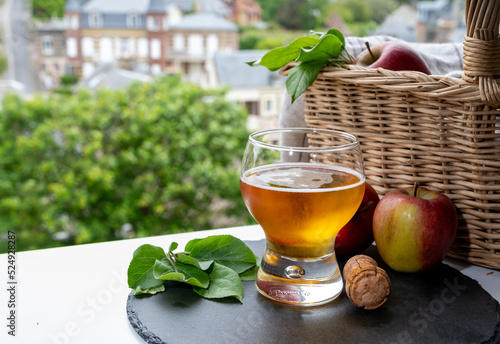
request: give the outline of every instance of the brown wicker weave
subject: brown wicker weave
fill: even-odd
[[[466,2],[467,35],[464,40],[464,75],[462,79],[440,76],[430,76],[417,72],[395,72],[381,69],[375,70],[349,65],[342,68],[329,67],[324,68],[313,84],[305,93],[305,119],[308,126],[344,130],[359,136],[363,149],[367,178],[381,196],[393,189],[411,186],[417,181],[428,187],[446,193],[455,204],[459,213],[459,225],[457,237],[448,255],[474,264],[500,270],[500,109],[500,40],[499,36],[500,1],[472,0]],[[286,74],[289,69],[285,67],[281,73]]]

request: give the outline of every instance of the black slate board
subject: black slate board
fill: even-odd
[[[192,343],[209,344],[236,343],[275,344],[302,343],[306,344],[331,343],[382,343],[386,344],[407,343],[447,343],[500,343],[500,305],[477,282],[445,264],[441,264],[428,273],[406,274],[394,272],[383,263],[375,247],[371,247],[364,253],[375,258],[388,273],[392,283],[392,292],[387,302],[377,310],[369,311],[358,309],[350,302],[344,292],[330,304],[310,308],[287,306],[269,300],[258,293],[253,282],[244,282],[245,293],[242,305],[236,300],[212,301],[203,299],[192,291],[191,287],[175,284],[168,286],[165,292],[152,296],[135,296],[131,292],[127,304],[127,315],[132,326],[147,343],[187,344]],[[264,240],[247,243],[257,255],[263,253],[265,244]],[[346,263],[339,258],[341,267]]]

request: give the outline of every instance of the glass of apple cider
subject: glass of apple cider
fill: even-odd
[[[259,292],[270,299],[289,304],[302,306],[319,305],[335,299],[342,291],[343,283],[334,250],[336,235],[344,225],[348,223],[358,209],[364,195],[365,181],[362,155],[359,142],[355,136],[344,132],[327,129],[297,128],[260,130],[250,135],[243,158],[240,177],[241,194],[249,211],[264,230],[266,238],[266,248],[257,277],[256,285]]]

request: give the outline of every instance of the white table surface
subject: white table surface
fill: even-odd
[[[16,338],[7,334],[8,328],[4,325],[8,316],[7,269],[7,254],[0,255],[0,281],[2,281],[2,290],[0,298],[0,315],[2,319],[0,343],[58,344],[79,343],[91,344],[108,343],[144,343],[131,326],[126,315],[126,303],[130,290],[127,285],[126,272],[134,250],[142,244],[149,243],[167,249],[171,241],[177,242],[181,250],[190,239],[222,234],[231,234],[243,240],[257,240],[265,238],[262,229],[256,225],[178,234],[68,247],[22,252],[17,253],[16,262],[17,278],[16,303]],[[500,300],[500,272],[471,265],[456,260],[446,259],[446,263],[456,268],[466,275],[478,281],[495,299]]]

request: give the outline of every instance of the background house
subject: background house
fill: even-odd
[[[222,0],[226,5],[230,11],[231,15],[231,20],[236,23],[243,26],[247,26],[260,24],[262,20],[262,10],[258,4],[253,0]]]
[[[34,59],[36,65],[35,67],[39,74],[38,76],[40,81],[46,88],[50,89],[56,85],[60,77],[68,73],[68,65],[66,57],[65,26],[65,21],[55,18],[49,21],[35,22],[35,29],[37,33],[35,36],[36,55]]]
[[[217,51],[236,51],[239,46],[237,25],[228,19],[233,14],[223,1],[214,0],[68,0],[65,7],[64,21],[58,20],[37,24],[35,41],[38,48],[36,59],[43,73],[41,77],[46,87],[50,89],[50,77],[55,80],[65,74],[74,74],[83,78],[90,76],[102,64],[115,63],[121,68],[152,75],[163,73],[182,72],[187,79],[203,86],[214,86],[214,73],[206,69],[206,61]]]
[[[265,51],[255,50],[240,50],[242,51],[216,53],[214,57],[214,63],[217,74],[217,82],[222,85],[226,85],[230,87],[226,97],[231,100],[238,102],[247,108],[249,115],[246,127],[250,130],[278,127],[278,118],[285,91],[285,82],[286,78],[282,76],[277,72],[271,72],[265,68],[259,67],[250,67],[245,62],[253,61],[260,58],[264,55]]]
[[[417,33],[417,42],[424,42],[441,43],[448,42],[463,42],[463,38],[466,32],[465,17],[465,3],[455,0],[438,0],[434,1],[417,1],[418,16]]]
[[[91,75],[99,64],[117,61],[122,66],[127,68],[144,70],[154,74],[164,71],[166,67],[165,32],[170,23],[180,19],[181,15],[175,6],[163,7],[164,3],[156,1],[108,0],[89,0],[85,1],[69,0],[65,9],[65,19],[67,23],[66,34],[66,49],[68,61],[74,74],[84,77]]]
[[[381,25],[372,33],[375,35],[386,35],[401,39],[408,42],[416,42],[417,38],[416,30],[418,23],[418,13],[417,9],[409,5],[403,5],[386,17]]]
[[[188,15],[176,24],[171,26],[166,34],[166,40],[165,42],[168,53],[165,59],[170,72],[181,72],[186,80],[197,84],[204,87],[212,86],[216,86],[217,82],[214,69],[213,70],[211,62],[216,52],[233,52],[239,50],[238,32],[238,28],[236,24],[216,15],[212,13],[203,12]]]

